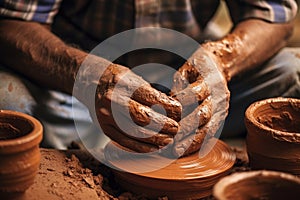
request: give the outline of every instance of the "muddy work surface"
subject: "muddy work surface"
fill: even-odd
[[[31,186],[22,197],[23,200],[49,200],[47,199],[56,200],[84,200],[88,199],[95,200],[97,199],[102,200],[116,199],[125,200],[147,200],[147,196],[137,195],[123,190],[118,185],[117,180],[115,180],[112,173],[109,168],[95,160],[88,154],[80,150],[75,150],[61,151],[50,149],[41,149],[41,153],[42,157],[39,171],[36,177],[34,185]],[[235,165],[231,172],[238,171],[245,171],[249,170],[246,154],[242,149],[233,148],[234,152],[236,152],[237,158]],[[159,197],[158,200],[168,200],[168,197]],[[205,199],[215,199],[212,197],[208,197]]]

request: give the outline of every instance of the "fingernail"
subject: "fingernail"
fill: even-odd
[[[170,144],[172,144],[174,140],[171,138],[167,138],[163,140],[163,144],[165,145]]]

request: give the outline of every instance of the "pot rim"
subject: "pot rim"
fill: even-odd
[[[300,108],[300,99],[283,97],[278,97],[274,98],[271,98],[258,101],[251,104],[247,109],[245,113],[245,121],[247,121],[251,123],[256,127],[260,129],[262,129],[269,133],[276,139],[282,141],[297,143],[300,143],[300,133],[294,132],[287,132],[274,129],[271,128],[261,123],[253,116],[253,112],[255,112],[257,108],[271,103],[278,102],[293,103],[291,104],[299,105],[299,110]]]
[[[32,126],[32,130],[28,133],[19,137],[11,139],[5,140],[0,140],[0,153],[13,153],[23,151],[27,149],[29,149],[36,145],[37,145],[41,142],[43,135],[43,127],[39,120],[27,114],[21,112],[9,110],[0,110],[0,118],[1,116],[16,117],[26,120]]]
[[[223,200],[224,200],[224,194],[227,187],[233,184],[235,184],[243,180],[246,180],[250,178],[257,177],[276,177],[290,181],[300,185],[300,178],[294,175],[283,172],[278,171],[264,170],[255,170],[257,171],[237,172],[232,174],[221,179],[214,185],[213,190],[213,196],[218,199]]]

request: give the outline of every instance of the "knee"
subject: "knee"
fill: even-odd
[[[272,62],[276,65],[281,69],[283,73],[288,73],[299,74],[300,70],[300,48],[289,48],[287,47],[280,51],[270,62]]]
[[[277,73],[277,78],[281,85],[285,85],[286,86],[284,91],[283,91],[281,96],[289,97],[293,97],[300,98],[300,48],[285,48],[277,54],[271,61],[271,65],[275,66]]]
[[[28,114],[32,114],[32,109],[35,104],[35,101],[26,85],[24,83],[19,77],[9,72],[4,71],[0,71],[0,95],[2,99],[0,102],[0,109],[13,110],[26,113]]]

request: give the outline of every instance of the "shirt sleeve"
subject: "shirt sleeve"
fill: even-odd
[[[296,0],[264,0],[266,1],[260,0],[227,0],[227,3],[231,17],[234,23],[241,21],[248,18],[255,18],[262,19],[269,22],[278,23],[282,23],[291,21],[296,15],[298,7],[297,6]]]
[[[34,21],[42,23],[48,23],[46,24],[52,23],[54,17],[57,13],[61,2],[61,0],[0,0],[0,17],[18,19],[28,21]]]

